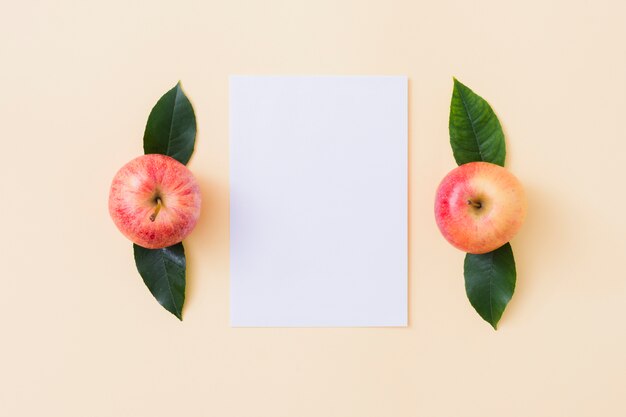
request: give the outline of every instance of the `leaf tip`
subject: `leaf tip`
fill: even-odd
[[[183,321],[182,312],[182,305],[180,309],[179,309],[174,306],[175,307],[171,309],[169,308],[164,306],[166,309],[168,311],[178,319],[178,320],[182,322]]]
[[[467,89],[469,88],[455,77],[453,77],[454,87],[455,90],[462,89]]]

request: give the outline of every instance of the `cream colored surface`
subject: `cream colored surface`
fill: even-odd
[[[343,1],[333,0],[268,2],[94,1],[3,2],[0,17],[0,106],[2,259],[0,317],[0,416],[130,416],[308,417],[383,416],[626,416],[626,231],[624,169],[626,162],[626,8],[622,1]],[[228,325],[228,186],[227,75],[244,74],[408,74],[410,79],[410,327],[393,329],[231,329]],[[513,242],[519,273],[517,291],[496,333],[478,317],[465,298],[462,274],[463,254],[450,247],[438,233],[433,216],[433,195],[440,179],[455,166],[448,143],[447,121],[453,74],[488,99],[499,115],[508,137],[508,166],[527,187],[530,213],[525,226]],[[131,247],[107,216],[107,191],[114,173],[127,161],[140,154],[143,129],[151,105],[180,78],[193,101],[199,125],[196,153],[190,164],[201,185],[205,202],[200,224],[186,243],[189,263],[188,296],[182,324],[156,304],[135,270]]]

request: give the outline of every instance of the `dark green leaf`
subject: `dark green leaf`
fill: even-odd
[[[514,258],[511,245],[508,243],[489,253],[477,255],[468,253],[465,259],[464,270],[466,293],[472,305],[481,317],[492,325],[495,330],[503,312],[513,295],[516,281],[516,271]]]
[[[449,127],[450,141],[455,159],[458,165],[478,161],[484,161],[504,166],[506,151],[504,135],[499,121],[489,104],[485,100],[454,78],[454,86],[450,109]]]
[[[167,310],[182,321],[182,312],[185,296],[185,288],[186,284],[185,275],[186,261],[182,242],[172,246],[160,249],[148,249],[134,244],[134,255],[137,268],[147,287],[159,303]]]
[[[179,82],[176,86],[162,96],[152,110],[148,119],[144,135],[144,154],[162,154],[170,156],[182,163],[187,164],[194,150],[196,133],[196,121],[193,107],[184,93]]]

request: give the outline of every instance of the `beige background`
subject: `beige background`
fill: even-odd
[[[0,17],[0,98],[1,190],[0,416],[268,416],[626,416],[626,232],[624,167],[626,163],[626,9],[622,1],[362,1],[315,0],[310,2],[96,1],[2,2]],[[227,75],[237,73],[270,74],[407,74],[410,79],[410,327],[396,329],[230,329],[228,323],[228,182]],[[508,138],[508,167],[526,184],[530,211],[526,225],[513,243],[518,265],[518,287],[496,333],[477,316],[465,298],[462,273],[463,256],[440,237],[431,212],[437,182],[455,165],[448,143],[447,121],[453,74],[489,100],[500,117]],[[200,223],[186,243],[189,262],[188,296],[182,324],[158,306],[136,273],[130,245],[115,228],[107,213],[108,186],[118,167],[141,153],[143,127],[152,104],[180,78],[193,101],[199,122],[196,154],[189,165],[201,183],[205,204]]]

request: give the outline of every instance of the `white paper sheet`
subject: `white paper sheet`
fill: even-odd
[[[231,325],[238,327],[298,327],[405,326],[407,321],[407,78],[403,76],[230,76],[230,249]]]

